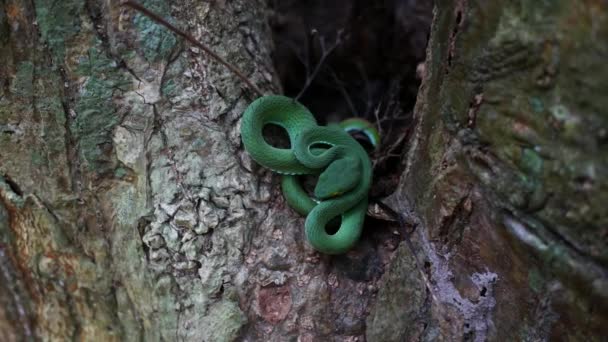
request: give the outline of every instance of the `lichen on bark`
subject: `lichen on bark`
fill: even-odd
[[[121,7],[120,2],[43,1],[10,1],[0,8],[3,29],[2,70],[7,86],[2,89],[0,119],[0,197],[9,218],[0,225],[3,244],[19,276],[26,280],[25,322],[36,321],[31,338],[52,339],[205,340],[226,341],[235,339],[247,321],[235,290],[247,234],[256,211],[245,211],[252,177],[241,169],[238,151],[239,140],[234,127],[249,97],[238,80],[197,50],[185,47],[173,34],[139,14]],[[150,8],[199,30],[196,36],[259,81],[258,64],[247,56],[240,23],[253,28],[246,39],[256,40],[252,53],[261,56],[268,54],[268,41],[263,35],[262,6],[245,7],[240,1],[217,6],[186,1],[176,2],[146,1]],[[15,313],[22,308],[15,304],[2,313]],[[13,333],[27,338],[25,329]]]
[[[420,89],[415,111],[417,123],[401,184],[390,200],[393,206],[411,214],[418,226],[412,240],[422,262],[427,265],[430,310],[422,339],[518,340],[577,339],[594,340],[605,334],[607,295],[605,221],[608,217],[601,203],[606,194],[606,163],[605,134],[607,127],[605,98],[597,95],[608,86],[607,68],[600,67],[608,48],[608,27],[605,1],[527,1],[512,3],[497,1],[437,1],[425,66],[425,78]],[[403,329],[410,328],[415,321],[407,318],[401,322]]]

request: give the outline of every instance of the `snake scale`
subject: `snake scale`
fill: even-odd
[[[307,240],[318,251],[328,254],[340,254],[349,250],[358,240],[361,234],[368,203],[368,193],[372,180],[372,166],[367,152],[347,131],[355,129],[360,130],[367,135],[374,147],[378,142],[379,136],[369,123],[359,119],[345,121],[342,125],[319,126],[314,117],[307,108],[293,99],[278,95],[260,97],[248,106],[243,115],[241,126],[241,136],[245,149],[257,163],[282,175],[282,190],[288,204],[299,213],[306,216],[305,229]],[[278,148],[267,143],[263,136],[264,127],[270,124],[280,126],[286,131],[290,142],[290,148]],[[314,199],[310,197],[302,187],[297,177],[300,175],[318,175],[318,180],[314,190]],[[337,216],[341,217],[340,227],[332,234],[327,232],[328,223]]]

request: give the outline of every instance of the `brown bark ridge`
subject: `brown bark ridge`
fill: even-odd
[[[608,302],[608,210],[608,99],[605,95],[608,84],[608,3],[604,1],[461,1],[437,1],[425,66],[425,74],[415,109],[416,128],[409,152],[404,157],[404,171],[399,187],[390,200],[393,207],[410,216],[418,225],[411,238],[428,280],[428,291],[420,291],[425,277],[413,277],[412,253],[398,252],[396,260],[384,277],[376,305],[368,318],[367,341],[451,340],[532,341],[556,340],[598,341],[607,336]]]

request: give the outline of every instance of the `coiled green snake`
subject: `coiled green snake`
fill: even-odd
[[[273,171],[282,174],[282,190],[288,204],[299,213],[306,216],[305,229],[307,240],[318,251],[329,254],[340,254],[349,250],[359,239],[367,209],[368,195],[372,180],[372,166],[366,150],[346,132],[353,129],[361,130],[375,147],[380,137],[368,122],[359,119],[345,121],[341,126],[319,126],[308,109],[293,99],[284,96],[272,95],[259,98],[249,105],[243,115],[241,126],[241,137],[246,150],[256,162]],[[291,148],[277,148],[267,143],[263,136],[263,128],[269,124],[278,125],[287,131]],[[304,190],[298,180],[297,175],[319,175],[314,191],[315,201]],[[328,222],[341,215],[341,224],[335,233],[329,234],[326,229]]]

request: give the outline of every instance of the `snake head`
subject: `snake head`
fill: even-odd
[[[368,142],[372,145],[373,149],[378,149],[380,142],[380,136],[379,132],[376,128],[375,125],[364,119],[360,118],[351,118],[343,121],[339,124],[339,127],[350,134],[356,133],[358,132],[363,134],[367,138]]]
[[[325,171],[320,175],[314,191],[315,197],[321,200],[323,200],[339,196],[347,192],[352,189],[360,183],[362,175],[361,170],[361,162],[356,158],[345,157],[345,158],[338,159],[329,164]]]

